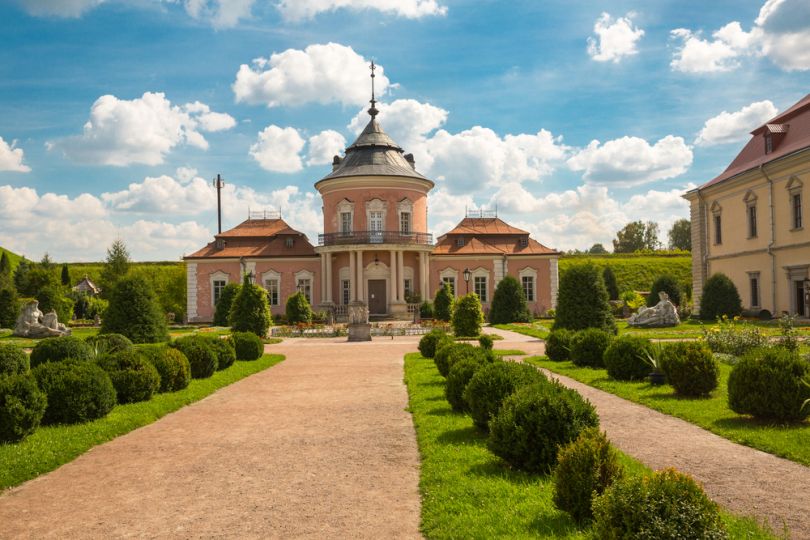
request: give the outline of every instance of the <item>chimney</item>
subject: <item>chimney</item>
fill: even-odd
[[[333,158],[332,167],[332,171],[334,171],[338,169],[341,164],[343,160],[340,156],[336,155]]]

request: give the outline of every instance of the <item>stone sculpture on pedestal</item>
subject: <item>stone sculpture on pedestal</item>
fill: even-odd
[[[677,326],[680,322],[676,307],[672,304],[667,293],[662,290],[659,294],[659,303],[650,308],[641,307],[638,312],[630,317],[628,321],[628,326],[645,327],[662,327]]]
[[[57,314],[53,311],[43,315],[38,306],[38,301],[34,300],[26,304],[17,320],[13,335],[21,337],[34,338],[57,337],[71,334],[71,330],[64,325],[58,322]]]
[[[352,301],[348,307],[348,341],[352,342],[359,341],[371,341],[369,317],[369,311],[365,303],[358,301]]]

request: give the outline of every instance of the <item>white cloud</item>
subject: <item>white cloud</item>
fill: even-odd
[[[250,154],[265,170],[286,173],[297,172],[303,168],[300,152],[304,147],[305,141],[295,128],[289,127],[282,128],[271,124],[258,134],[257,142],[250,147]]]
[[[685,143],[683,138],[668,135],[651,145],[642,138],[627,136],[609,141],[603,144],[595,140],[568,160],[569,167],[576,171],[584,171],[583,178],[591,184],[608,184],[618,187],[629,187],[677,176],[684,173],[692,163],[693,155],[691,149]]]
[[[115,211],[164,214],[183,215],[198,215],[202,209],[211,208],[215,203],[215,191],[208,182],[199,177],[192,178],[184,183],[166,175],[157,177],[146,177],[143,182],[130,183],[126,190],[115,192],[103,193],[100,198]]]
[[[197,169],[190,167],[178,167],[175,173],[178,179],[181,183],[185,184],[191,181],[198,173]]]
[[[762,50],[772,61],[785,70],[810,70],[810,4],[805,0],[769,0],[763,5],[755,24],[763,30]]]
[[[725,111],[707,120],[695,140],[695,144],[701,146],[709,146],[748,140],[750,131],[777,115],[778,111],[771,101],[765,100],[752,103],[735,112],[730,113]]]
[[[30,15],[39,16],[47,16],[67,18],[77,18],[81,16],[86,12],[102,4],[106,0],[18,0],[22,6]]]
[[[635,55],[638,51],[636,47],[637,42],[644,34],[644,30],[634,26],[632,20],[633,14],[629,13],[624,17],[620,17],[614,20],[608,13],[603,12],[594,25],[594,32],[597,37],[589,37],[587,41],[588,45],[587,51],[592,59],[601,62],[610,61],[617,63],[625,56]]]
[[[431,217],[436,216],[454,219],[458,221],[464,216],[467,209],[477,209],[478,205],[474,201],[472,195],[468,194],[451,194],[446,188],[438,187],[430,192],[428,196],[428,202],[429,214]],[[441,234],[450,229],[436,229]]]
[[[730,23],[713,33],[713,40],[702,39],[700,33],[696,33],[684,28],[679,28],[671,31],[671,36],[682,43],[676,50],[670,65],[673,70],[689,73],[702,73],[730,71],[739,67],[739,57],[753,53],[757,37],[759,33],[754,31],[747,33],[743,31],[739,22],[734,21]]]
[[[402,147],[411,152],[411,147],[424,142],[425,136],[444,125],[447,119],[448,111],[428,103],[423,103],[413,99],[397,99],[390,103],[377,103],[376,107],[379,111],[377,119],[384,127],[385,131]],[[361,132],[370,119],[366,109],[362,108],[351,121],[347,127],[357,135]]]
[[[651,190],[633,196],[623,203],[611,197],[606,187],[586,184],[571,190],[536,196],[518,183],[503,185],[492,197],[489,203],[490,207],[498,206],[499,213],[512,224],[531,232],[533,237],[548,247],[564,250],[575,249],[585,250],[595,243],[600,243],[609,248],[616,232],[628,222],[638,220],[653,221],[659,224],[662,241],[674,221],[689,215],[688,204],[680,195],[695,186],[689,184],[685,188],[668,191]]]
[[[333,130],[325,130],[308,139],[308,154],[307,165],[321,165],[331,163],[334,156],[339,154],[346,148],[346,140],[341,134]]]
[[[209,22],[211,26],[218,29],[229,28],[237,26],[240,20],[249,18],[251,14],[251,8],[256,0],[185,0],[185,8],[187,13],[194,19]]]
[[[24,152],[21,148],[16,148],[16,141],[12,141],[9,145],[0,135],[0,171],[23,172],[30,172],[31,170],[29,166],[23,164]]]
[[[413,19],[428,16],[445,15],[448,9],[435,0],[280,0],[278,8],[286,20],[299,21],[305,19],[310,19],[323,12],[341,9],[368,10],[372,9],[399,16]]]
[[[180,106],[174,105],[161,93],[145,92],[142,97],[131,100],[123,100],[111,95],[100,96],[92,106],[89,120],[85,123],[82,134],[49,142],[47,147],[59,149],[69,158],[78,162],[122,166],[137,163],[156,165],[162,163],[166,155],[176,146],[183,143],[203,149],[208,149],[208,143],[200,132],[228,129],[236,123],[229,115],[211,112],[207,105],[197,102]]]
[[[338,103],[345,105],[361,105],[370,99],[369,62],[350,47],[334,43],[309,45],[305,50],[291,49],[272,54],[270,58],[255,58],[251,66],[241,64],[232,87],[237,101],[252,104],[264,104],[269,107],[286,106],[297,106],[314,102],[323,104]],[[390,83],[382,67],[378,66],[375,79],[377,95],[383,95]]]

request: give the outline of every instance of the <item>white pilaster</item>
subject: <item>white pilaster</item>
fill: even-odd
[[[350,283],[350,296],[352,301],[356,301],[359,300],[358,295],[357,277],[356,262],[356,258],[354,252],[349,251],[349,265],[350,271],[349,275]]]
[[[393,250],[389,251],[390,256],[389,263],[390,271],[389,294],[389,304],[398,301],[397,291],[398,271],[397,256],[397,252]]]
[[[556,309],[559,284],[558,263],[558,259],[553,257],[550,261],[550,287],[551,305],[551,309]],[[538,294],[537,290],[534,294]]]
[[[399,302],[404,302],[404,259],[403,250],[396,251],[397,267],[397,295],[396,300]]]
[[[327,303],[326,292],[326,254],[321,252],[320,257],[320,270],[319,274],[320,290],[320,298],[321,303]]]
[[[197,319],[197,263],[186,263],[187,271],[187,311],[186,313],[187,321],[193,321]]]
[[[357,296],[359,301],[365,301],[365,296],[366,296],[364,288],[365,284],[363,278],[364,271],[363,260],[363,251],[361,250],[356,252],[357,260],[357,270],[358,292]]]
[[[332,293],[332,255],[329,251],[325,254],[326,258],[326,303],[332,303],[334,300]]]

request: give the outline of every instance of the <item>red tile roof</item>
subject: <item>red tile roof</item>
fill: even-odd
[[[184,258],[188,259],[215,258],[237,258],[244,257],[257,258],[317,256],[312,246],[305,235],[293,229],[281,219],[256,219],[245,221],[232,229],[217,235],[215,240],[196,252]],[[289,237],[293,239],[293,247],[287,247],[286,241]],[[217,239],[224,243],[223,247],[217,248]]]
[[[719,183],[730,178],[800,150],[810,147],[810,93],[794,105],[751,132],[752,137],[724,172],[700,187],[702,189]],[[772,152],[765,154],[765,143],[763,135],[766,131],[777,135],[781,139],[774,138],[774,147]]]
[[[474,218],[466,217],[453,230],[438,238],[437,244],[432,253],[436,255],[537,255],[554,254],[558,252],[543,245],[530,237],[528,232],[510,225],[498,218]],[[458,246],[458,238],[464,238],[464,243]]]
[[[513,227],[497,217],[491,218],[480,218],[466,217],[453,229],[445,235],[461,234],[530,234],[526,231]]]

